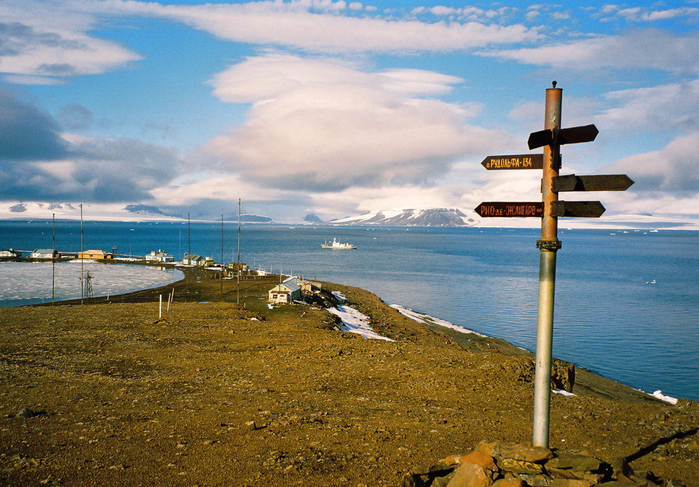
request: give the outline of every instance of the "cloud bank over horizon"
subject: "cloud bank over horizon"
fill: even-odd
[[[194,214],[211,219],[243,198],[247,212],[296,223],[312,212],[327,220],[381,208],[446,207],[471,209],[484,200],[538,200],[538,174],[487,173],[479,164],[486,155],[527,153],[526,136],[542,127],[544,90],[555,78],[564,89],[563,126],[595,123],[601,131],[595,143],[564,148],[564,173],[627,173],[637,182],[628,193],[601,195],[610,215],[653,215],[657,220],[699,222],[699,182],[695,149],[699,143],[699,33],[695,28],[699,12],[690,1],[672,8],[597,6],[586,8],[536,5],[483,8],[448,2],[405,8],[394,2],[272,1],[227,3],[60,0],[3,0],[0,11],[0,216],[70,208],[83,202],[111,217],[128,205],[153,206],[170,215]]]

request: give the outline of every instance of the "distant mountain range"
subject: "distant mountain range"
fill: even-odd
[[[380,210],[366,213],[358,216],[352,216],[324,222],[315,214],[309,214],[304,217],[304,223],[309,224],[350,225],[391,226],[453,227],[474,226],[479,222],[458,209],[448,208],[432,208],[425,209]],[[154,206],[139,204],[131,204],[122,209],[133,214],[182,218],[181,216],[167,213]],[[239,219],[243,223],[276,223],[273,218],[251,214],[242,214]],[[238,221],[238,214],[227,217],[227,221]]]
[[[148,205],[140,204],[130,204],[122,209],[128,212],[141,215],[145,214],[149,214],[165,216],[174,217],[180,217],[177,215],[167,214],[161,210],[157,207]]]
[[[140,204],[130,204],[123,208],[124,211],[140,215],[155,215],[179,218],[185,218],[181,215],[169,214],[157,208],[159,207]],[[274,223],[273,219],[268,217],[250,214],[242,214],[240,217],[240,221],[244,223]],[[236,214],[228,217],[226,221],[238,221],[238,215]]]
[[[273,219],[269,217],[250,214],[242,214],[240,217],[240,221],[244,223],[274,223]],[[237,216],[232,216],[230,219],[234,222],[237,218]]]
[[[380,210],[366,213],[362,215],[354,217],[347,217],[330,221],[329,224],[338,225],[372,225],[395,226],[430,226],[441,227],[474,226],[479,222],[468,216],[459,209],[439,208],[432,209],[413,209],[391,210]]]

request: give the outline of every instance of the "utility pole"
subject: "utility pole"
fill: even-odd
[[[55,223],[55,213],[52,214],[53,226],[53,233],[52,250],[54,253],[52,261],[52,306],[55,302],[55,263],[56,265],[55,259],[56,246]]]
[[[241,263],[240,243],[241,237],[241,200],[239,197],[238,206],[238,218],[237,253],[236,281],[236,304],[240,304],[240,285]]]
[[[221,273],[220,278],[221,276],[220,290],[223,295],[223,279],[225,270],[224,269],[224,216],[225,215],[221,214],[221,268]]]
[[[239,197],[238,214],[238,229],[237,250],[237,261],[240,266],[241,260],[240,242],[241,236],[241,200]]]
[[[80,278],[81,284],[81,305],[83,304],[85,287],[84,284],[84,244],[83,221],[83,205],[81,202],[80,207],[80,212],[81,216],[80,225],[80,235],[81,243],[80,247],[81,251],[80,255],[81,265],[81,274]]]

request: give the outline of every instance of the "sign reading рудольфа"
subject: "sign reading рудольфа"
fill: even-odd
[[[489,170],[497,170],[502,169],[506,170],[513,169],[543,169],[543,154],[529,154],[527,155],[496,155],[486,157],[481,163],[482,166]]]

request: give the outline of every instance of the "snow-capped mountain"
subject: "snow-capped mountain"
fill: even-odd
[[[362,215],[354,217],[347,217],[330,221],[329,223],[335,225],[375,225],[398,226],[440,226],[444,227],[463,226],[472,226],[478,224],[477,220],[470,217],[458,209],[438,208],[431,209],[413,209],[391,210],[380,210],[366,213]]]

